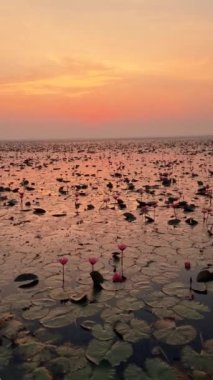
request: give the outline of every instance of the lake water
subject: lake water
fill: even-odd
[[[208,280],[212,279],[213,229],[213,207],[212,203],[213,173],[213,138],[148,139],[87,141],[0,142],[0,313],[0,375],[2,380],[59,379],[71,380],[122,379],[126,380],[137,379],[210,379],[213,374],[213,333],[212,329],[213,281],[206,282],[206,272],[202,282],[197,282],[197,275],[203,270],[208,271]],[[101,273],[104,279],[99,291],[94,289],[90,273],[92,269]],[[114,272],[122,273],[121,256],[125,281],[113,282]],[[64,283],[63,278],[63,265],[58,261],[64,257],[69,260],[64,266]],[[94,257],[98,260],[93,269],[88,260]],[[122,253],[117,246],[122,243],[127,246]],[[13,281],[21,274],[30,274],[22,277],[20,281]]]

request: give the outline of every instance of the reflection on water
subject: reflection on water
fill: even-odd
[[[150,380],[154,378],[149,369],[149,358],[157,373],[166,364],[169,378],[174,378],[173,365],[187,379],[197,374],[192,371],[202,371],[209,377],[212,372],[208,360],[213,359],[211,322],[213,281],[196,282],[197,275],[203,268],[212,274],[212,148],[213,142],[211,138],[193,139],[164,139],[58,142],[0,142],[0,206],[1,320],[0,373],[3,379],[33,379],[43,375],[45,379],[94,379],[104,375],[106,379],[122,378],[129,379],[143,369]],[[92,294],[91,265],[88,258],[95,256],[98,260],[94,267],[106,279],[99,294]],[[14,279],[21,273],[35,273],[40,281],[37,285],[22,289]],[[121,271],[118,243],[127,244],[123,259],[126,282],[113,283],[112,278],[115,270]],[[65,267],[65,289],[62,288],[62,265],[57,261],[62,257],[69,258]],[[87,301],[83,304],[73,303],[69,299],[87,294]],[[205,352],[207,359],[194,360],[201,351]],[[89,320],[94,328],[85,329],[84,323]],[[42,367],[41,372],[36,372],[38,367]]]

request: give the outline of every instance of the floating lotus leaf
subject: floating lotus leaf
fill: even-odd
[[[94,370],[92,374],[91,380],[116,380],[115,371],[108,363],[103,361],[100,366],[96,367]]]
[[[208,312],[209,310],[209,308],[205,305],[203,305],[194,301],[189,301],[185,300],[181,302],[173,307],[173,310],[179,315],[184,318],[197,320],[202,319],[205,317],[198,311]]]
[[[181,221],[182,220],[176,218],[174,219],[170,219],[168,222],[168,224],[174,226],[178,225]]]
[[[180,302],[180,304],[190,308],[197,311],[204,312],[209,312],[209,307],[206,305],[199,302],[193,301],[194,300],[187,301],[189,300],[184,300]]]
[[[174,320],[170,318],[165,318],[163,319],[158,320],[154,323],[154,327],[156,330],[167,329],[168,329],[176,327],[176,324]]]
[[[19,332],[25,329],[24,325],[19,321],[17,320],[10,320],[6,325],[1,331],[1,335],[9,339],[14,340],[17,336]]]
[[[128,321],[133,317],[131,313],[127,312],[128,313],[122,312],[121,311],[121,310],[115,307],[108,307],[101,313],[101,317],[105,323],[112,323],[112,324],[118,321],[122,318],[122,321]]]
[[[111,325],[107,324],[106,324],[103,326],[99,324],[96,324],[92,329],[92,333],[94,337],[95,338],[99,340],[112,340],[114,337],[114,333],[112,328]]]
[[[32,300],[32,304],[36,306],[47,307],[51,307],[57,304],[56,303],[54,300],[53,300],[49,298],[39,298],[41,299],[37,299],[33,300],[35,299]]]
[[[184,284],[176,282],[172,282],[170,283],[165,285],[162,289],[162,291],[166,294],[170,296],[176,296],[182,298],[188,295],[189,294],[189,290]]]
[[[153,335],[157,339],[161,341],[170,345],[181,345],[186,344],[194,340],[197,334],[196,330],[191,326],[189,325],[184,325],[186,326],[181,326],[179,327],[173,326],[170,328],[163,328],[155,331]]]
[[[118,282],[106,281],[102,284],[101,284],[103,289],[109,291],[114,291],[122,289],[125,289],[126,285],[126,284],[125,280],[124,282]]]
[[[213,355],[207,354],[209,353],[203,352],[199,353],[195,351],[189,346],[186,346],[182,351],[182,355],[181,360],[185,367],[192,369],[192,368],[196,370],[203,371],[210,375],[213,375],[213,367],[212,362],[213,364]]]
[[[70,361],[68,358],[64,357],[58,357],[53,359],[49,361],[48,362],[48,366],[50,369],[52,373],[53,371],[55,377],[57,378],[58,375],[63,375],[70,372],[71,367],[70,365]]]
[[[208,373],[207,375],[204,371],[194,370],[193,369],[192,377],[193,375],[193,380],[209,380],[209,378]]]
[[[38,368],[36,368],[33,372],[33,379],[38,380],[51,380],[53,379],[50,373],[46,368],[42,367]]]
[[[49,313],[49,309],[44,307],[38,306],[32,306],[29,310],[25,310],[22,315],[23,318],[29,320],[33,320],[40,319],[44,317]]]
[[[152,307],[157,308],[163,308],[165,309],[173,306],[179,301],[176,299],[178,298],[165,296],[165,294],[159,291],[156,291],[146,297],[145,300],[146,304]]]
[[[61,333],[51,331],[48,329],[42,327],[34,332],[35,336],[39,341],[46,343],[52,344],[61,342],[62,338],[63,337],[59,334]]]
[[[145,363],[146,371],[147,369],[148,379],[150,378],[152,380],[179,380],[179,378],[178,374],[175,370],[175,369],[170,366],[159,358],[156,358],[152,359],[147,359]]]
[[[112,345],[112,341],[107,340],[103,341],[95,339],[93,339],[89,344],[86,351],[86,358],[93,363],[97,365],[104,359],[106,354],[109,350]]]
[[[126,297],[122,299],[117,301],[116,305],[119,309],[127,311],[131,311],[138,310],[142,309],[144,306],[144,302],[141,300],[136,299],[132,297]]]
[[[145,339],[149,337],[150,330],[150,326],[146,323],[148,322],[142,320],[133,318],[130,322],[130,325],[126,323],[122,322],[118,322],[115,327],[115,332],[116,330],[117,334],[121,336],[124,341],[131,342],[131,343],[139,341],[145,338]]]
[[[41,343],[37,341],[32,339],[25,343],[21,344],[17,347],[17,351],[19,355],[25,359],[28,359],[33,357],[37,354],[42,351],[45,346]]]
[[[29,288],[33,287],[39,283],[39,280],[37,275],[33,273],[24,273],[16,277],[14,281],[17,282],[26,282],[18,287],[20,288]]]
[[[212,292],[213,292],[213,281],[209,282],[208,283],[206,286],[207,286],[207,291]]]
[[[7,367],[9,363],[11,358],[12,358],[12,352],[9,348],[1,346],[0,349],[0,370],[4,368],[5,367]]]
[[[30,273],[25,273],[18,275],[15,279],[14,281],[19,282],[30,281],[38,279],[38,276],[36,274]]]
[[[49,295],[52,299],[62,301],[60,300],[65,300],[70,299],[71,295],[71,291],[69,289],[65,290],[62,288],[57,288],[49,291]]]
[[[97,303],[93,303],[83,306],[78,306],[76,305],[77,311],[78,309],[79,317],[83,317],[85,318],[93,316],[100,312],[100,311],[103,307],[104,306]]]
[[[105,357],[105,359],[109,361],[113,367],[118,365],[122,362],[124,362],[128,360],[129,358],[133,353],[132,345],[128,344],[130,343],[119,341],[118,341],[114,343],[111,348],[107,353]]]
[[[92,370],[92,369],[89,365],[75,372],[71,372],[65,375],[64,380],[87,380],[91,378]]]
[[[206,340],[203,345],[203,348],[206,353],[213,356],[213,339],[208,339],[210,340]]]
[[[106,291],[104,292],[100,292],[96,294],[94,294],[94,299],[95,299],[100,303],[104,303],[104,304],[109,300],[111,300],[114,295],[114,293],[110,292],[106,292]]]
[[[134,364],[129,364],[127,368],[125,369],[124,374],[124,379],[127,380],[150,380],[150,379],[141,368]]]
[[[115,307],[107,307],[109,308],[105,308],[101,314],[101,318],[102,318],[104,322],[111,323],[113,323],[119,320],[120,318],[120,316],[121,310]]]
[[[79,314],[78,312],[73,310],[72,312],[64,314],[58,315],[54,315],[54,313],[53,313],[50,315],[48,315],[40,321],[44,327],[51,328],[59,328],[67,326],[75,322]]]
[[[96,324],[97,323],[91,320],[87,320],[83,322],[82,322],[80,326],[84,329],[88,331],[92,331],[93,328]]]
[[[172,318],[176,320],[180,320],[183,319],[183,318],[176,314],[173,309],[157,308],[152,308],[152,313],[158,317],[159,319],[168,318]]]

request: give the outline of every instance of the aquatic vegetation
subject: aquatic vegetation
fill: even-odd
[[[161,379],[178,380],[183,379],[210,378],[212,374],[212,304],[211,299],[213,291],[212,270],[212,209],[210,143],[206,141],[135,141],[127,142],[35,143],[0,143],[1,162],[0,211],[0,260],[1,266],[0,289],[0,377],[6,378],[9,370],[17,378],[29,380],[36,378],[74,380]],[[24,191],[24,206],[20,209],[20,194]]]

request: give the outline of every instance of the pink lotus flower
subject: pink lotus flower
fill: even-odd
[[[94,270],[94,266],[97,262],[98,260],[99,259],[95,257],[91,257],[90,256],[89,261],[92,266],[92,272]]]
[[[118,272],[115,272],[112,279],[114,283],[115,282],[122,282],[123,280],[122,274]]]
[[[95,265],[97,263],[98,259],[99,258],[94,257],[90,257],[89,260],[89,261],[91,265]]]
[[[119,243],[121,244],[118,244],[118,248],[123,252],[127,247],[127,245],[123,243]]]
[[[63,266],[67,264],[68,260],[68,258],[64,257],[63,257],[59,259],[59,263],[63,265]]]
[[[187,261],[186,263],[185,261],[185,268],[186,270],[190,270],[191,266],[191,263]]]
[[[61,257],[59,260],[59,262],[62,266],[63,270],[62,275],[62,285],[64,289],[64,267],[67,263],[68,262],[68,258],[64,257]]]

